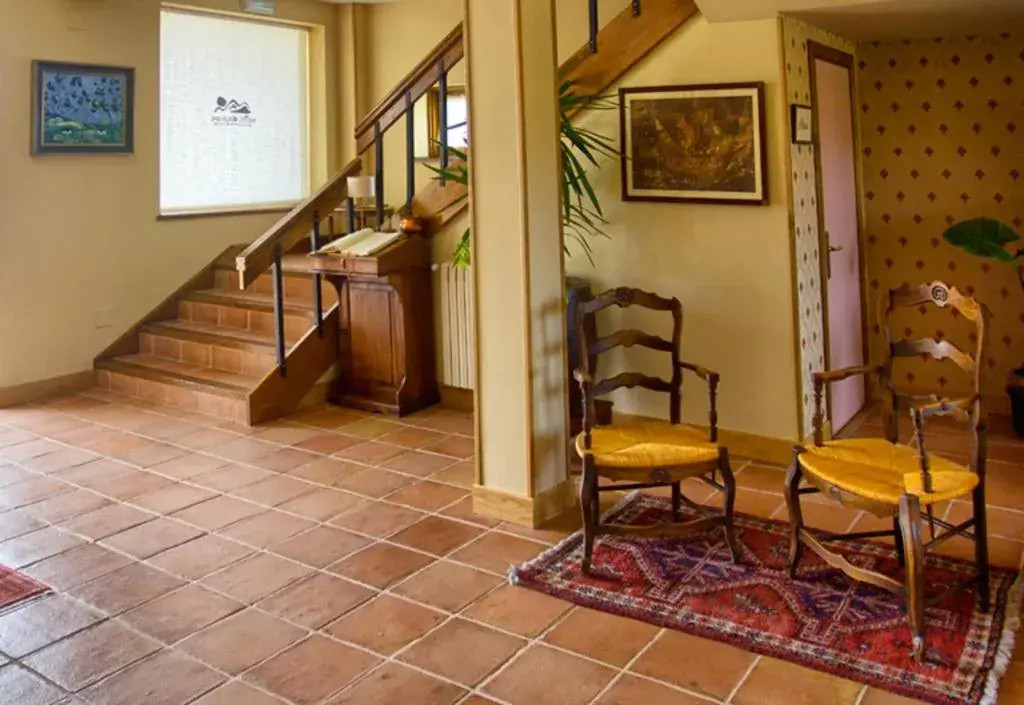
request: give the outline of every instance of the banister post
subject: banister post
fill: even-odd
[[[375,163],[376,172],[375,181],[376,230],[379,231],[383,229],[384,209],[384,144],[379,120],[374,125]]]
[[[323,323],[321,279],[320,273],[313,273],[313,302],[316,326],[319,337],[324,337]],[[319,212],[314,211],[313,216],[313,226],[310,234],[311,242],[311,252],[316,252],[320,247],[320,241],[319,234],[321,222]]]
[[[282,249],[280,243],[274,243],[274,256],[272,268],[274,314],[275,326],[275,344],[277,360],[281,377],[287,377],[284,315],[283,304],[283,283],[282,260]]]
[[[406,127],[406,213],[410,218],[413,213],[413,203],[416,188],[415,169],[415,127],[414,110],[411,91],[407,91],[405,95]]]
[[[438,77],[439,143],[439,152],[440,168],[445,170],[449,166],[448,143],[448,119],[447,100],[448,92],[447,73],[443,60],[438,60]],[[443,174],[440,179],[441,186],[447,184]]]
[[[589,47],[591,53],[596,53],[598,49],[599,15],[598,17],[598,0],[588,0],[589,18]]]

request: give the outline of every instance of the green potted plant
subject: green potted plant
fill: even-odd
[[[942,235],[947,242],[973,255],[1001,261],[1015,266],[1018,279],[1024,291],[1024,246],[1016,245],[1021,239],[1020,235],[1010,226],[998,220],[987,218],[977,218],[954,224]],[[1018,436],[1024,438],[1024,367],[1019,367],[1011,372],[1007,385],[1007,390],[1011,403],[1011,410],[1014,429]]]

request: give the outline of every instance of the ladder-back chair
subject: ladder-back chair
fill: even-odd
[[[590,573],[595,536],[602,534],[646,536],[657,535],[683,536],[722,526],[733,561],[741,559],[733,525],[735,482],[727,450],[717,442],[716,393],[720,375],[680,359],[682,309],[678,298],[669,299],[636,289],[619,287],[578,305],[576,328],[581,342],[579,368],[573,373],[581,388],[583,409],[583,429],[574,443],[583,465],[579,494],[584,534],[583,573]],[[684,501],[703,517],[681,524],[640,527],[601,523],[599,496],[601,491],[616,491],[671,486],[674,521],[679,522]],[[638,387],[669,394],[669,421],[619,418],[606,426],[593,427],[595,400],[620,388]],[[671,341],[633,329],[624,329],[603,337],[588,336],[584,318],[614,306],[625,308],[636,306],[656,311],[670,311],[673,321]],[[589,358],[620,347],[639,346],[671,354],[671,380],[627,371],[597,382],[592,379]],[[708,384],[710,404],[709,431],[681,424],[682,370],[692,371]],[[693,503],[681,493],[681,480],[696,476],[725,493],[724,516]],[[598,476],[624,483],[599,487]]]
[[[986,412],[981,389],[987,311],[977,301],[939,281],[915,287],[907,285],[888,293],[883,312],[888,345],[885,361],[878,367],[863,366],[814,374],[815,413],[813,446],[796,446],[786,482],[786,497],[791,525],[790,576],[798,579],[798,566],[804,545],[851,578],[903,595],[907,604],[914,659],[922,661],[925,648],[925,606],[977,582],[981,611],[989,609],[989,577],[984,483],[986,455]],[[822,398],[825,385],[857,375],[876,375],[885,396],[885,439],[858,438],[825,442],[823,435],[824,412]],[[973,357],[947,340],[892,340],[891,317],[898,308],[921,307],[927,304],[955,310],[976,327],[976,345]],[[893,386],[893,364],[896,359],[914,357],[936,360],[950,359],[971,378],[972,394],[958,399],[897,395]],[[893,517],[893,529],[816,537],[804,528],[800,504],[801,495],[820,492],[848,507],[862,509],[880,517]],[[924,554],[956,535],[974,540],[978,575],[936,595],[925,597]],[[905,569],[905,582],[852,564],[824,546],[830,540],[893,536],[899,562]],[[973,452],[969,467],[927,453],[925,421],[928,417],[947,415],[970,423],[973,434]],[[954,526],[934,516],[933,505],[969,495],[973,498],[973,518]],[[899,443],[898,412],[909,412],[915,429],[913,445]],[[923,539],[922,507],[927,517],[931,539]],[[810,486],[800,487],[804,479]]]

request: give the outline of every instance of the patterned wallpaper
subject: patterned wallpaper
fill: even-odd
[[[791,191],[793,203],[793,228],[799,341],[800,351],[800,384],[803,436],[809,435],[812,430],[813,400],[812,374],[825,368],[821,282],[819,258],[818,213],[816,190],[815,151],[813,145],[791,145]],[[784,18],[782,23],[787,103],[811,104],[807,41],[812,40],[855,55],[855,44],[791,18]]]
[[[985,362],[987,391],[1001,396],[1008,372],[1024,360],[1024,297],[1012,266],[969,256],[946,244],[940,236],[949,223],[980,216],[998,218],[1020,229],[1024,218],[1024,46],[1024,36],[1003,36],[860,44],[858,49],[867,271],[871,298],[904,282],[918,283],[940,278],[974,295],[992,311]],[[967,350],[973,349],[970,327],[944,313],[910,311],[896,329],[906,337],[945,337]],[[965,390],[968,382],[951,362],[919,364],[914,361],[898,371],[896,380],[909,388]],[[873,360],[879,357],[884,340],[879,328],[878,311],[872,306],[869,335]]]

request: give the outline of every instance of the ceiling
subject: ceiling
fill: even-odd
[[[782,14],[797,17],[823,29],[854,40],[875,40],[946,36],[961,36],[969,34],[991,34],[1024,30],[1024,0],[696,0],[705,16],[712,22],[767,18]]]

